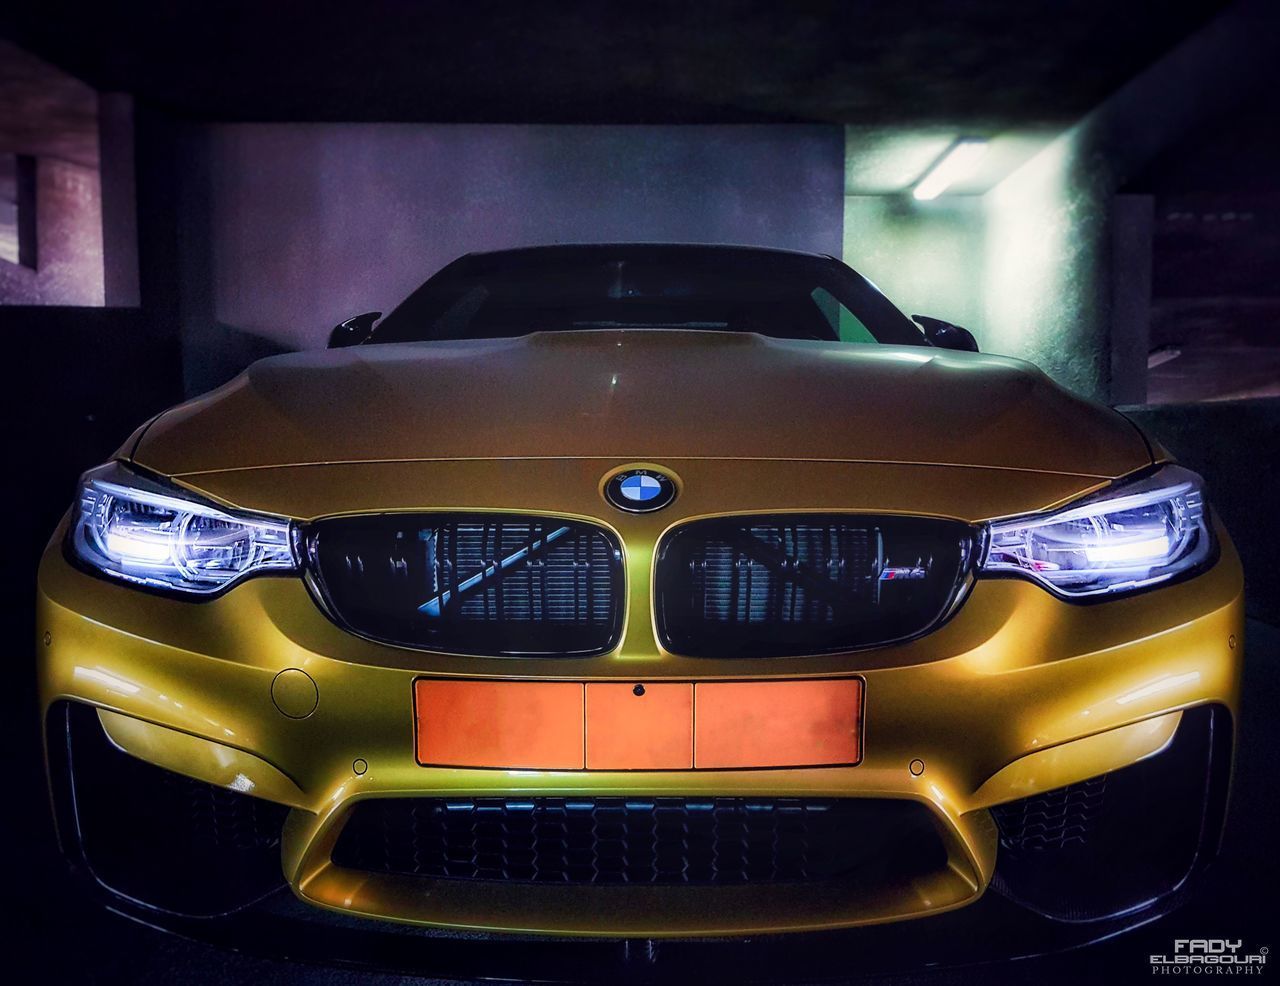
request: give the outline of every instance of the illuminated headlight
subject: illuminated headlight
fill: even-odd
[[[1036,581],[1064,596],[1077,597],[1122,593],[1153,585],[1204,566],[1214,556],[1215,544],[1208,522],[1202,480],[1195,473],[1177,466],[1167,466],[1142,479],[1118,485],[1054,513],[991,522],[983,572],[1017,574]]]
[[[201,500],[193,494],[111,463],[84,474],[68,537],[68,550],[77,561],[106,575],[143,586],[200,595],[213,594],[252,573],[296,569],[288,521],[268,516],[228,511]]]

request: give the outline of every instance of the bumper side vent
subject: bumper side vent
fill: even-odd
[[[1036,852],[1068,849],[1074,846],[1085,846],[1097,839],[1105,824],[1107,774],[993,809],[1001,833],[1000,842],[1002,847],[1012,852]]]
[[[280,839],[288,807],[201,782],[141,761],[119,750],[108,739],[93,707],[64,701],[51,710],[48,723],[50,760],[53,768],[60,837],[65,849],[107,890],[175,914],[204,917],[233,912],[284,886],[280,857]]]
[[[1178,891],[1216,852],[1223,825],[1231,752],[1230,713],[1218,705],[1186,710],[1172,741],[1164,751],[1143,761],[1099,777],[993,808],[1000,844],[993,886],[1002,894],[1044,916],[1061,921],[1093,921],[1120,915]]]

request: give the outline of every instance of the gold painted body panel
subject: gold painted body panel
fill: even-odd
[[[1223,531],[1222,557],[1211,570],[1185,582],[1097,605],[1066,604],[1026,580],[982,578],[948,624],[918,640],[860,653],[763,660],[677,658],[658,647],[647,612],[653,539],[676,515],[663,520],[622,518],[632,603],[628,634],[614,654],[581,660],[480,658],[430,654],[377,644],[343,632],[320,613],[300,579],[281,577],[252,578],[221,597],[198,605],[147,594],[76,571],[52,544],[41,567],[39,598],[39,673],[42,708],[69,698],[164,728],[112,726],[111,737],[127,751],[211,783],[227,784],[227,750],[240,751],[236,773],[265,778],[257,793],[296,789],[283,847],[284,872],[301,898],[334,909],[411,922],[565,934],[674,935],[745,933],[850,926],[934,913],[975,900],[992,877],[996,835],[986,807],[1117,768],[1160,750],[1179,710],[1212,701],[1237,710],[1243,635],[1242,576],[1234,550]],[[357,800],[386,794],[474,796],[489,793],[892,797],[923,801],[935,812],[949,852],[947,867],[923,880],[859,893],[827,886],[792,895],[773,887],[691,888],[434,887],[426,894],[422,882],[341,871],[327,857],[345,816]],[[866,681],[864,758],[860,766],[770,770],[627,772],[493,770],[421,767],[415,760],[412,687],[424,675],[579,681],[642,681],[836,677],[856,673]],[[287,718],[271,702],[271,681],[285,668],[304,669],[317,683],[320,703],[306,719]],[[918,778],[907,767],[914,758],[927,766]],[[352,772],[357,757],[369,763],[363,775]]]
[[[667,460],[672,458],[785,459],[929,463],[1076,473],[1115,478],[1150,462],[1148,445],[1124,417],[1072,395],[1029,364],[1003,357],[931,348],[774,339],[754,334],[710,331],[597,330],[535,333],[520,338],[368,346],[292,354],[261,361],[222,388],[164,413],[125,454],[164,475],[297,464],[468,459],[496,460],[531,456]]]
[[[255,577],[206,602],[177,600],[84,573],[67,562],[56,531],[39,572],[37,653],[41,714],[63,699],[95,705],[112,741],[131,755],[211,783],[249,791],[291,806],[282,844],[283,873],[302,900],[347,913],[455,927],[588,935],[709,935],[842,927],[938,913],[978,898],[994,874],[997,836],[988,807],[1112,770],[1158,752],[1172,737],[1182,710],[1212,702],[1237,710],[1243,640],[1242,570],[1224,530],[1219,561],[1195,578],[1097,604],[1068,604],[1027,580],[978,578],[952,618],[918,639],[853,653],[766,659],[697,659],[669,653],[658,641],[653,618],[654,549],[670,528],[698,518],[776,512],[894,513],[943,517],[974,523],[1056,507],[1152,464],[1149,445],[1122,416],[1079,400],[1017,360],[917,347],[839,345],[707,332],[590,331],[460,343],[366,347],[264,360],[220,390],[167,412],[132,436],[120,456],[226,505],[307,521],[340,514],[449,510],[536,513],[587,520],[612,529],[625,550],[626,598],[624,634],[612,652],[594,658],[489,658],[410,650],[359,637],[329,621],[298,576]],[[354,803],[377,796],[535,795],[831,796],[912,799],[930,807],[948,856],[942,869],[898,884],[710,887],[472,885],[355,873],[333,866],[329,853]],[[516,770],[421,766],[416,759],[413,682],[438,677],[621,684],[847,677],[865,681],[861,761],[857,766],[703,771]],[[657,466],[675,477],[677,498],[652,515],[615,511],[600,495],[604,476],[624,466]],[[272,699],[272,682],[288,668],[306,672],[319,694],[311,713],[309,692],[286,716]]]

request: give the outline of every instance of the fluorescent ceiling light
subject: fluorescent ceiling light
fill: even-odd
[[[987,141],[982,139],[960,139],[951,148],[918,182],[912,193],[916,200],[925,201],[934,199],[953,183],[963,179],[972,173],[978,162],[987,151]]]

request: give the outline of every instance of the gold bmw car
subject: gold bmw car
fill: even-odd
[[[167,411],[137,429],[108,464],[87,472],[40,565],[36,650],[51,786],[63,850],[113,906],[153,921],[226,918],[284,906],[322,923],[337,914],[359,924],[611,939],[716,938],[887,925],[906,930],[998,900],[1002,919],[1102,930],[1142,921],[1177,901],[1215,851],[1225,811],[1242,658],[1242,569],[1199,480],[1118,413],[1078,399],[1025,362],[978,353],[969,332],[931,318],[907,319],[868,281],[832,257],[729,246],[555,246],[466,256],[442,269],[384,319],[372,312],[338,326],[328,350],[266,358],[220,389]]]

